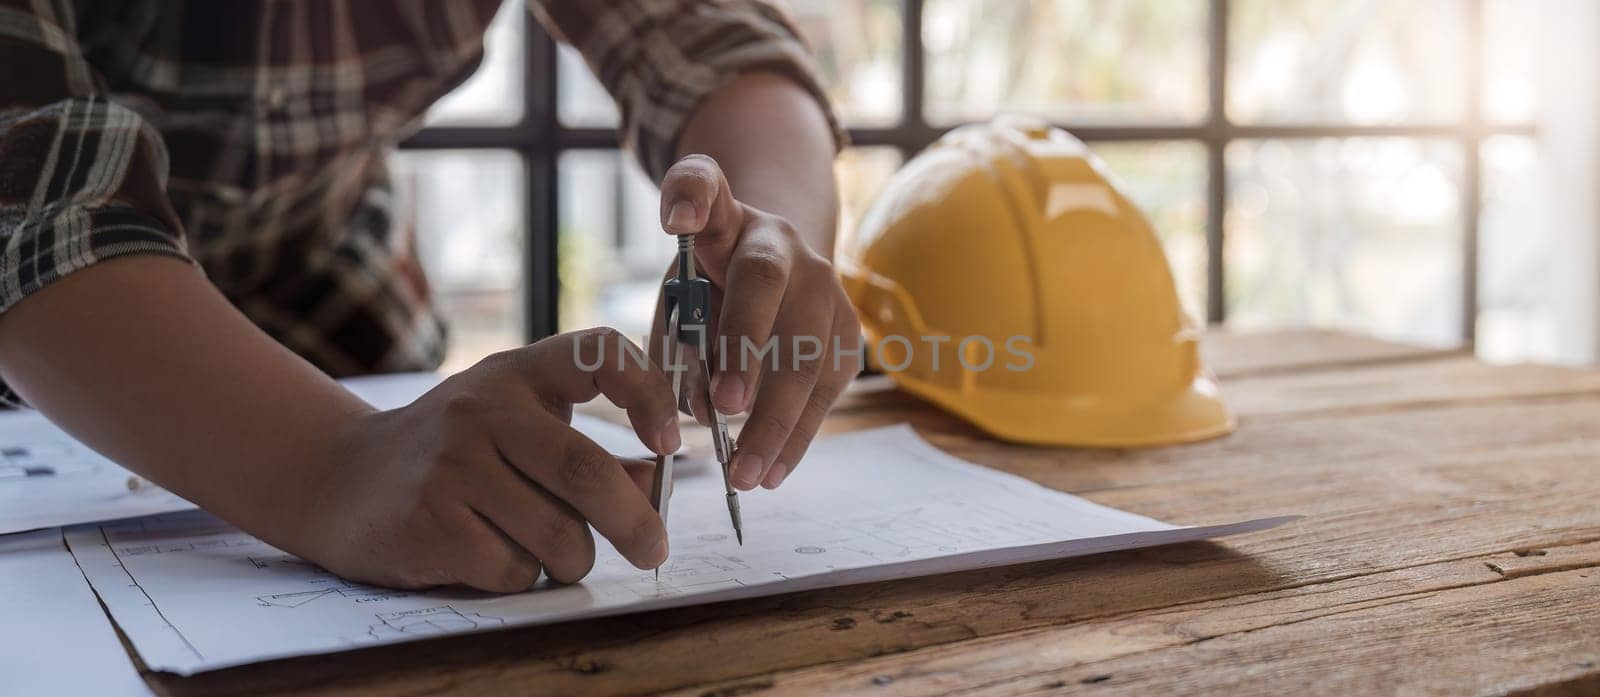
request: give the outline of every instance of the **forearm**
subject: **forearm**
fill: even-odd
[[[265,335],[236,310],[195,269],[173,258],[137,256],[105,261],[44,288],[0,316],[0,374],[25,399],[72,434],[114,460],[239,525],[270,536],[309,504],[289,485],[293,477],[315,476],[327,456],[330,431],[371,410],[361,400]]]
[[[678,156],[697,153],[711,156],[720,165],[739,201],[785,218],[798,229],[815,251],[831,259],[838,213],[838,200],[833,168],[835,142],[825,114],[812,95],[789,78],[775,73],[751,72],[735,79],[709,97],[690,118],[678,143]]]

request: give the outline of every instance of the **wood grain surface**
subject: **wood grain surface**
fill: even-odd
[[[1208,334],[1205,351],[1240,419],[1238,432],[1207,443],[1143,450],[1046,449],[1005,445],[871,377],[853,386],[824,430],[830,433],[905,421],[946,451],[1092,500],[1176,523],[1197,524],[1285,513],[1304,513],[1308,518],[1273,530],[1222,540],[409,644],[261,664],[185,678],[146,674],[159,694],[472,695],[674,694],[722,697],[750,694],[1361,694],[1600,694],[1600,371],[1534,366],[1486,366],[1459,351],[1417,348],[1324,331],[1254,335]]]

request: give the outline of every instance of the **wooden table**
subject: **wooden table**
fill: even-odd
[[[834,432],[906,420],[933,443],[965,459],[1002,469],[1099,502],[1172,522],[1194,524],[1293,512],[1309,517],[1277,529],[1223,540],[433,641],[252,666],[187,678],[147,675],[156,690],[172,694],[559,695],[678,692],[684,695],[1030,693],[1148,694],[1187,693],[1600,693],[1600,372],[1536,366],[1490,367],[1460,352],[1421,349],[1337,334],[1306,332],[1254,336],[1210,335],[1206,351],[1241,422],[1236,434],[1207,443],[1139,451],[1040,449],[1002,445],[879,382],[865,381],[847,397],[828,427]]]

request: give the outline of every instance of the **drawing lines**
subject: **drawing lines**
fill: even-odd
[[[379,622],[369,626],[367,634],[373,639],[381,640],[399,635],[422,635],[451,634],[505,626],[505,619],[476,613],[462,613],[450,605],[374,615]]]
[[[257,603],[264,607],[298,608],[320,598],[336,595],[357,602],[371,602],[408,597],[412,594],[406,591],[354,584],[302,591],[256,596]]]

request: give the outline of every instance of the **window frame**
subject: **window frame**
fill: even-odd
[[[1484,119],[1481,96],[1484,0],[1468,0],[1462,68],[1466,73],[1466,113],[1460,122],[1389,125],[1325,124],[1285,125],[1233,123],[1226,114],[1230,0],[1208,0],[1207,116],[1196,124],[1128,126],[1056,123],[1086,142],[1185,141],[1202,143],[1207,153],[1206,219],[1207,269],[1206,321],[1214,326],[1226,320],[1225,216],[1228,198],[1226,148],[1237,140],[1378,137],[1436,138],[1454,140],[1464,152],[1460,185],[1462,218],[1462,342],[1473,346],[1480,301],[1478,289],[1480,213],[1483,204],[1481,146],[1486,138],[1502,135],[1537,135],[1535,125],[1489,123]],[[556,333],[559,326],[559,163],[564,152],[579,150],[613,150],[620,147],[616,130],[609,128],[568,127],[558,117],[557,45],[531,14],[515,6],[523,23],[523,111],[518,123],[502,126],[427,126],[400,144],[406,150],[515,150],[526,167],[523,332],[529,342]],[[847,128],[854,146],[889,146],[907,159],[954,127],[933,126],[925,116],[925,53],[923,43],[923,0],[901,0],[902,66],[901,112],[898,123],[880,127]]]

